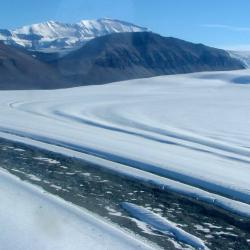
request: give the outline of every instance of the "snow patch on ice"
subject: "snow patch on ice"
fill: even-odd
[[[183,242],[196,248],[197,249],[207,249],[207,248],[202,240],[197,237],[186,232],[182,229],[178,228],[175,224],[166,219],[142,207],[127,202],[123,202],[125,203],[122,203],[122,207],[129,213],[136,218],[146,223],[157,230],[158,230],[163,233],[166,234],[173,236],[176,240]]]
[[[48,158],[42,157],[33,157],[33,159],[46,162],[50,164],[60,164],[60,162],[56,160]]]

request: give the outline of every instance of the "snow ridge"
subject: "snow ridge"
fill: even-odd
[[[201,249],[199,250],[207,249],[203,241],[197,237],[186,232],[178,227],[173,223],[162,217],[142,207],[127,202],[123,202],[125,203],[122,203],[122,208],[136,218],[146,223],[150,226],[160,231],[165,234],[167,234],[173,237],[179,241],[183,242],[189,245],[190,245],[196,249]]]

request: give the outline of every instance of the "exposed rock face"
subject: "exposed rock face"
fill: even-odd
[[[95,84],[100,84],[129,79],[149,77],[168,74],[189,73],[189,72],[206,71],[231,70],[244,68],[244,64],[241,60],[231,57],[229,53],[223,50],[213,48],[200,44],[195,44],[174,38],[168,38],[149,32],[128,32],[124,33],[115,33],[93,39],[80,48],[62,57],[57,55],[38,52],[31,52],[21,48],[10,46],[0,43],[0,89],[53,89]]]
[[[4,90],[21,89],[35,89],[58,88],[63,87],[67,84],[52,67],[38,60],[18,49],[7,46],[0,42],[0,89]]]
[[[244,68],[244,64],[240,61],[232,57],[226,51],[209,47],[201,44],[195,44],[174,38],[165,37],[149,32],[138,32],[134,33],[121,33],[113,34],[97,38],[89,42],[80,49],[71,53],[63,58],[56,60],[52,63],[60,72],[63,76],[69,79],[73,82],[78,82],[82,84],[97,84],[129,79],[136,78],[150,77],[159,75],[185,73],[201,71],[228,70],[240,69]]]

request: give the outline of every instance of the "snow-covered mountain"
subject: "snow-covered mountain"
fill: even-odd
[[[80,22],[73,24],[64,23],[53,21],[24,26],[20,28],[12,30],[0,29],[0,40],[2,40],[6,43],[4,44],[21,46],[27,49],[34,50],[47,51],[56,51],[66,49],[75,49],[79,47],[89,40],[94,38],[112,33],[129,32],[137,32],[148,31],[147,28],[142,27],[123,21],[105,18],[96,20],[81,20]]]
[[[0,89],[52,89],[63,88],[94,84],[100,84],[137,78],[142,78],[168,74],[188,73],[188,72],[241,69],[245,68],[244,64],[237,59],[233,58],[225,51],[209,47],[199,44],[195,44],[174,38],[167,38],[151,32],[125,32],[121,33],[115,33],[93,39],[79,49],[69,52],[66,56],[56,55],[59,53],[44,53],[31,51],[27,51],[0,43]]]

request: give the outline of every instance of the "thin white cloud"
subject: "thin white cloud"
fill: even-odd
[[[250,32],[250,27],[240,27],[227,25],[217,24],[203,24],[205,25],[201,25],[201,27],[210,28],[222,29],[238,32]]]

